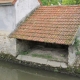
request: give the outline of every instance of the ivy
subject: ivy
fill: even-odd
[[[77,52],[75,53],[78,55],[80,55],[80,49],[79,51],[80,43],[80,39],[79,41],[77,37],[75,40],[75,41],[74,45]]]

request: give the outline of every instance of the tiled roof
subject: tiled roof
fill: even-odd
[[[77,31],[80,24],[80,6],[42,6],[39,8],[28,18],[26,20],[22,25],[11,34],[11,37],[19,39],[30,40],[43,42],[54,43],[68,45],[72,44],[72,43]]]
[[[14,3],[18,0],[0,0],[0,4],[6,4],[4,5],[9,4],[16,4]]]

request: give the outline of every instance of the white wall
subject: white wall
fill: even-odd
[[[17,0],[16,5],[15,3],[16,13],[16,24],[18,24],[21,20],[25,18],[25,16],[29,15],[29,13],[34,9],[36,8],[41,4],[37,1],[39,0]]]
[[[40,5],[41,4],[37,1],[39,0],[16,0],[18,1],[14,4],[16,5],[8,6],[3,5],[5,6],[0,6],[0,30],[6,31],[10,31],[11,32],[16,28],[16,24],[17,24],[28,15],[29,15],[29,13]]]
[[[13,29],[14,31],[15,25],[15,18],[16,20],[15,13],[15,7],[13,6],[0,6],[0,32],[1,30],[4,31],[10,31],[10,33]]]
[[[15,29],[16,25],[16,20],[15,7],[13,6],[7,6],[3,5],[5,6],[0,6],[0,54],[2,52],[6,54],[13,54],[11,55],[16,56],[16,40],[15,39],[11,39],[9,38],[9,34]]]

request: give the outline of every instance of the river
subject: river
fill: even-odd
[[[67,75],[63,74],[55,73],[42,70],[31,68],[23,66],[10,63],[4,62],[5,61],[0,61],[0,80],[80,80],[80,78]]]

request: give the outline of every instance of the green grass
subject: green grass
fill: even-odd
[[[38,54],[32,54],[33,57],[37,57],[41,58],[52,59],[52,56],[50,55]]]
[[[28,50],[29,51],[25,51],[20,53],[21,55],[25,55],[29,54],[30,51]]]

